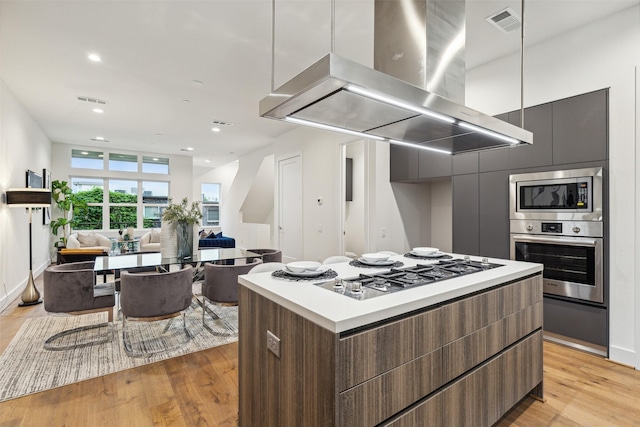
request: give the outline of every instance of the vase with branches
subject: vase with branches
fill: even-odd
[[[193,244],[194,226],[199,224],[202,217],[202,214],[199,201],[195,201],[189,204],[188,198],[184,197],[180,203],[173,203],[171,198],[169,198],[169,204],[163,213],[162,220],[174,224],[176,228],[177,248],[177,256],[181,259],[187,259],[192,257],[193,253]]]

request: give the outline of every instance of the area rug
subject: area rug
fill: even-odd
[[[106,313],[98,313],[76,316],[60,317],[48,316],[39,318],[27,319],[5,351],[0,357],[0,402],[7,400],[93,378],[151,363],[237,341],[237,336],[216,336],[202,326],[201,308],[195,304],[187,310],[187,327],[193,336],[192,340],[185,346],[179,349],[155,354],[149,357],[133,358],[126,355],[123,348],[122,335],[122,322],[116,322],[116,335],[108,343],[60,351],[45,350],[43,346],[44,340],[59,332],[82,326],[106,322]],[[215,307],[216,312],[228,327],[237,329],[237,307],[225,307]]]

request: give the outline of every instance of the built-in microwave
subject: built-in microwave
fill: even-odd
[[[588,168],[581,169],[510,175],[510,220],[516,220],[526,219],[582,221],[602,221],[602,168]]]

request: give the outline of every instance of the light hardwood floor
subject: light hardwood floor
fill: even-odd
[[[237,343],[234,343],[51,390],[0,403],[0,427],[17,426],[176,426],[237,426],[238,396]],[[545,403],[529,397],[523,400],[499,422],[497,426],[640,426],[640,372],[608,361],[602,358],[564,347],[555,343],[544,342]],[[26,318],[46,316],[42,304],[30,307],[18,307],[15,300],[0,315],[0,352],[5,349]]]

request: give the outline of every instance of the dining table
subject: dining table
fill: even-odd
[[[238,248],[208,248],[199,250],[189,257],[163,257],[161,252],[145,252],[132,254],[103,256],[98,256],[95,258],[94,271],[99,272],[113,270],[118,278],[120,270],[155,267],[159,267],[169,270],[171,265],[199,264],[209,262],[228,262],[234,260],[254,258],[262,258],[261,254]]]

